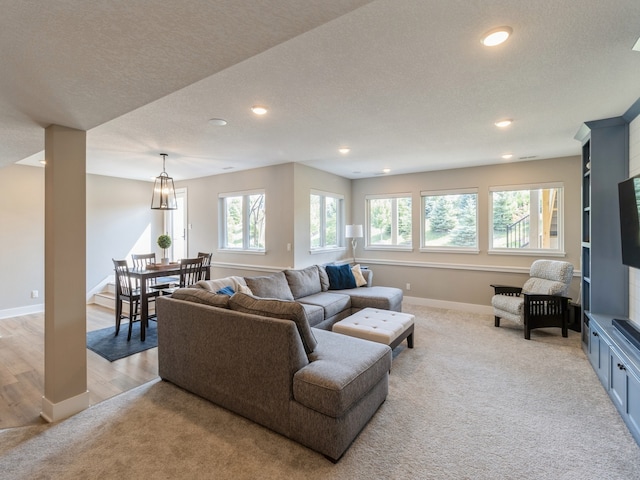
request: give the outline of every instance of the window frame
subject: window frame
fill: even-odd
[[[259,254],[265,254],[267,249],[266,240],[266,191],[262,189],[246,191],[219,193],[218,198],[219,226],[219,251],[224,252]],[[264,204],[264,215],[265,219],[263,224],[265,243],[263,248],[250,247],[250,228],[249,213],[250,205],[249,198],[255,195],[262,195]],[[227,199],[234,197],[242,197],[242,248],[230,247],[227,243],[228,226],[227,219]]]
[[[310,254],[314,254],[326,252],[338,251],[346,249],[343,232],[345,231],[345,199],[344,195],[320,190],[311,189],[309,195],[310,201],[309,216],[310,214],[309,231],[309,250]],[[336,216],[336,246],[327,246],[326,241],[326,224],[327,218],[326,201],[327,197],[331,198],[337,201]],[[314,248],[311,244],[312,233],[311,230],[311,195],[320,196],[320,233],[320,245]]]
[[[530,184],[489,186],[488,199],[488,254],[534,256],[559,257],[565,257],[566,253],[564,245],[565,235],[564,229],[565,229],[564,215],[565,203],[564,199],[565,187],[564,182],[541,182]],[[558,247],[553,249],[549,248],[509,248],[493,247],[494,236],[493,221],[494,208],[493,207],[493,193],[496,192],[532,190],[542,190],[545,189],[557,189],[557,200],[558,204],[557,213],[557,237]]]
[[[427,253],[460,253],[479,254],[479,189],[475,187],[473,188],[467,188],[440,190],[425,190],[420,192],[420,248],[420,252]],[[473,194],[476,196],[475,223],[476,231],[475,246],[471,247],[467,246],[427,246],[425,243],[426,230],[425,229],[425,207],[426,197],[431,196],[461,195],[463,194]]]
[[[404,192],[406,193],[384,194],[371,194],[365,195],[365,243],[364,250],[405,251],[413,251],[413,214],[414,204],[412,192]],[[393,200],[391,216],[392,243],[387,245],[383,244],[371,244],[371,200]],[[397,199],[409,199],[411,202],[411,212],[410,216],[411,226],[410,245],[397,245],[398,217]]]

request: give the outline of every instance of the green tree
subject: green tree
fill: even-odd
[[[477,245],[477,233],[476,224],[477,218],[476,214],[477,210],[477,198],[475,194],[463,194],[458,196],[456,203],[456,211],[458,212],[457,225],[451,232],[450,245],[468,247],[472,247]]]
[[[456,221],[454,214],[453,207],[447,198],[447,196],[437,196],[434,206],[431,212],[430,225],[431,231],[439,233],[449,233],[456,225]]]

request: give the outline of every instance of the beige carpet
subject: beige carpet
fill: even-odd
[[[530,342],[522,339],[522,330],[514,326],[495,328],[491,316],[405,305],[405,310],[417,315],[415,348],[395,352],[388,399],[337,465],[331,463],[322,456],[283,437],[166,383],[155,381],[97,405],[65,421],[50,425],[25,427],[0,431],[0,479],[176,478],[259,479],[640,479],[640,450],[622,422],[582,352],[578,332],[564,340],[557,329],[534,331]]]

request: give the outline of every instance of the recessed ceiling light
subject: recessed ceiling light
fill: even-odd
[[[251,107],[251,109],[255,115],[263,115],[267,113],[268,111],[267,106],[255,105]]]
[[[513,154],[504,154],[500,157],[506,160],[511,159],[513,156]]]
[[[350,148],[348,147],[341,147],[338,149],[339,153],[340,153],[344,155],[349,153],[350,152]]]
[[[210,125],[217,126],[223,126],[227,125],[227,121],[223,119],[219,118],[212,118],[208,121]]]
[[[512,124],[513,121],[510,119],[504,119],[495,122],[495,125],[500,128],[504,128]]]
[[[389,168],[385,168],[381,171],[383,171],[383,173],[388,173],[392,170]]]
[[[507,26],[495,28],[487,32],[482,36],[481,41],[482,44],[489,47],[496,46],[506,41],[512,33],[512,28]]]

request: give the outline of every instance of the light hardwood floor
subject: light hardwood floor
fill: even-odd
[[[34,314],[0,320],[0,429],[6,428],[44,423],[40,416],[44,386],[44,314]],[[157,347],[111,362],[87,349],[87,378],[91,405],[95,404],[136,387],[158,377]],[[97,305],[87,305],[87,331],[95,330],[107,327],[114,327],[114,311]]]

